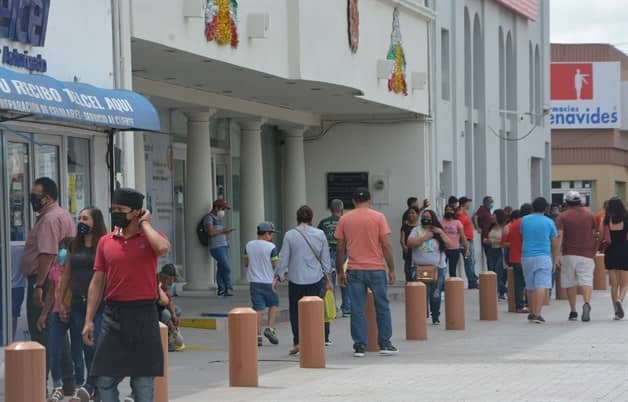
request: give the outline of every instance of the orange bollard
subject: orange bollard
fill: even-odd
[[[298,303],[299,326],[300,348],[300,368],[325,368],[324,321],[324,306],[323,301],[320,297],[314,296],[308,296],[300,299]]]
[[[365,313],[366,317],[368,330],[367,352],[377,352],[380,350],[378,342],[378,333],[376,317],[376,312],[374,300],[374,297],[371,290],[367,291],[366,309]]]
[[[506,268],[507,272],[507,294],[508,312],[512,313],[516,312],[515,287],[515,279],[514,268],[510,266]]]
[[[168,402],[169,398],[168,393],[168,327],[160,321],[159,325],[162,347],[164,363],[163,373],[163,377],[156,377],[154,381],[154,402]]]
[[[497,296],[497,273],[489,271],[487,272],[481,272],[479,275],[479,290],[480,316],[480,320],[484,320],[493,321],[498,319]]]
[[[604,258],[604,254],[596,254],[595,259],[594,279],[593,284],[593,290],[606,290],[608,281],[607,278],[607,272],[605,267]]]
[[[34,402],[45,401],[46,397],[46,351],[44,347],[36,342],[18,342],[12,344],[5,349],[5,400],[13,402]]]
[[[446,325],[447,330],[465,330],[465,317],[464,294],[464,280],[460,278],[456,277],[454,278],[449,278],[445,280],[445,303]]]
[[[230,386],[235,387],[258,387],[258,359],[257,336],[257,314],[252,308],[234,308],[228,313],[229,357],[229,378]]]
[[[426,299],[426,287],[424,283],[420,282],[407,282],[405,290],[406,331],[406,340],[427,340]]]
[[[561,283],[561,278],[560,271],[557,271],[555,285],[555,299],[558,300],[564,300],[568,299],[567,293],[567,289],[566,288],[562,288]]]

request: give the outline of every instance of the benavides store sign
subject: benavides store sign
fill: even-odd
[[[50,4],[51,0],[0,0],[0,38],[8,40],[10,44],[2,46],[0,57],[3,64],[25,69],[29,71],[43,73],[47,71],[47,62],[40,54],[34,55],[31,50],[35,47],[43,47],[45,42]],[[27,48],[22,50],[18,49],[18,44]]]
[[[581,63],[551,63],[551,104],[550,125],[552,129],[594,129],[617,128],[621,126],[620,115],[620,62],[585,62]]]

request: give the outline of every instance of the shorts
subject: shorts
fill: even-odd
[[[535,256],[533,257],[522,257],[522,266],[527,290],[532,290],[541,288],[552,289],[552,278],[553,264],[551,256]]]
[[[12,288],[11,292],[12,306],[12,318],[16,318],[20,317],[21,308],[24,300],[25,292],[25,287],[18,287],[16,288]]]
[[[579,286],[593,286],[593,274],[595,266],[594,260],[591,258],[573,255],[565,255],[561,257],[561,269],[560,276],[562,288],[569,288]]]
[[[249,284],[250,288],[250,294],[252,306],[253,310],[258,311],[263,311],[267,307],[275,307],[279,306],[279,295],[273,291],[272,284],[258,283],[252,282]]]

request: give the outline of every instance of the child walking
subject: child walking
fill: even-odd
[[[258,346],[262,346],[263,342],[262,333],[262,325],[264,308],[268,308],[268,325],[263,334],[273,345],[279,344],[275,329],[275,323],[277,308],[279,304],[279,297],[276,289],[273,285],[276,276],[275,269],[278,259],[278,253],[273,242],[273,236],[276,231],[273,223],[269,222],[261,222],[257,227],[257,240],[252,240],[246,244],[244,257],[244,266],[248,268],[247,275],[250,287],[250,293],[252,308],[257,312],[258,320]]]

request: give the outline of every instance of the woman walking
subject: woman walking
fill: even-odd
[[[298,301],[304,296],[318,296],[323,298],[326,289],[333,290],[331,276],[332,270],[331,266],[328,242],[325,234],[322,230],[312,227],[313,211],[309,206],[302,206],[296,212],[297,226],[293,229],[286,232],[279,255],[279,262],[273,286],[276,290],[279,281],[287,276],[289,283],[289,307],[290,321],[293,334],[293,347],[290,352],[291,356],[299,353],[299,332]]]
[[[444,216],[440,221],[442,227],[444,231],[448,236],[450,240],[450,246],[445,251],[447,257],[449,268],[449,277],[457,277],[457,268],[460,257],[463,252],[465,257],[469,257],[470,253],[469,246],[465,235],[463,225],[460,221],[456,219],[455,207],[451,205],[446,205],[444,212]]]
[[[406,217],[407,215],[407,220],[403,222],[400,233],[400,243],[402,247],[404,263],[404,269],[406,281],[407,282],[413,281],[414,275],[412,261],[412,250],[409,249],[406,243],[409,236],[413,229],[419,225],[419,219],[420,211],[418,207],[412,206],[407,210]]]
[[[73,241],[67,255],[66,266],[61,285],[61,293],[64,298],[71,292],[71,299],[70,310],[61,304],[59,314],[61,319],[70,328],[71,349],[75,365],[76,378],[84,378],[85,367],[87,370],[87,379],[84,385],[77,390],[76,396],[83,402],[89,401],[94,396],[95,388],[94,378],[89,375],[94,354],[94,347],[84,344],[82,340],[82,332],[85,322],[87,307],[87,297],[89,285],[93,275],[95,253],[98,242],[107,232],[102,212],[98,208],[88,207],[81,211],[78,218],[77,235]],[[102,303],[94,319],[95,327],[95,333],[98,337],[102,317]]]
[[[497,273],[497,279],[498,295],[499,300],[506,300],[505,295],[507,291],[505,270],[503,263],[503,258],[502,239],[504,227],[506,221],[506,217],[504,212],[501,208],[494,211],[495,222],[490,227],[487,237],[482,240],[484,244],[491,247],[487,247],[487,264],[488,270]]]
[[[606,268],[609,273],[611,288],[611,298],[615,311],[615,320],[619,320],[624,318],[623,302],[628,288],[628,214],[623,202],[620,198],[614,197],[608,201],[608,205],[606,209],[606,216],[603,222],[604,235],[602,244],[605,249],[605,255],[604,259]]]

